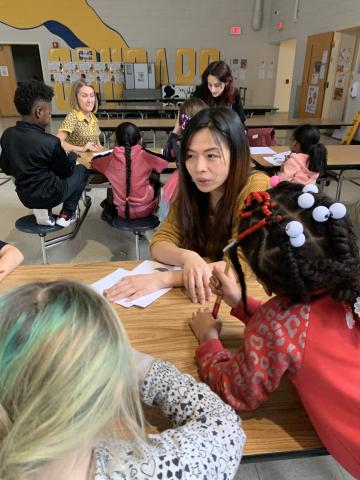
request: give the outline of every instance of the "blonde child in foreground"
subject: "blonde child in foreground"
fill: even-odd
[[[71,281],[56,281],[47,283],[33,283],[15,289],[0,297],[0,479],[5,480],[89,480],[181,478],[187,480],[197,478],[230,479],[234,476],[241,458],[245,437],[236,413],[204,384],[197,383],[191,376],[182,374],[172,364],[132,350],[121,322],[107,301],[86,286]],[[174,427],[159,434],[145,435],[144,422],[140,399],[147,405],[157,405],[174,422]]]
[[[251,193],[246,201],[246,207],[239,212],[239,238],[230,250],[230,256],[240,282],[240,287],[232,276],[215,269],[210,283],[213,293],[220,294],[232,308],[232,314],[245,322],[244,347],[235,354],[224,349],[219,338],[217,322],[209,312],[200,311],[193,316],[190,325],[200,343],[196,353],[201,376],[220,396],[237,410],[253,410],[263,402],[278,386],[283,375],[287,372],[295,386],[314,426],[329,453],[356,478],[360,477],[360,258],[355,235],[344,206],[318,193],[315,185],[303,186],[282,181],[279,186],[266,192]],[[267,293],[276,295],[263,304],[247,296],[244,275],[235,252],[240,246],[246,259]]]

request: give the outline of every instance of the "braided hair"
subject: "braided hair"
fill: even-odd
[[[314,194],[315,203],[312,208],[303,209],[298,206],[297,200],[302,191],[302,185],[282,181],[277,187],[268,190],[273,206],[272,214],[273,222],[238,241],[230,250],[229,254],[240,281],[244,306],[246,311],[246,286],[243,273],[237,255],[237,248],[241,247],[244,255],[256,276],[275,293],[287,297],[290,302],[308,302],[312,295],[326,292],[337,301],[343,301],[353,305],[360,292],[360,255],[353,227],[347,215],[341,219],[329,219],[321,224],[312,218],[313,208],[321,205],[328,207],[334,202],[323,194]],[[285,227],[293,219],[302,223],[306,240],[303,246],[296,248],[291,246]],[[248,208],[251,213],[250,217],[242,218],[239,224],[239,234],[263,219],[264,215],[259,204],[254,201]]]
[[[141,139],[141,135],[140,131],[133,123],[129,122],[124,122],[119,125],[115,131],[117,144],[125,148],[126,174],[126,192],[125,215],[127,221],[130,217],[129,205],[129,201],[131,185],[131,148],[139,143]]]
[[[327,148],[321,143],[319,143],[320,137],[320,133],[317,127],[309,124],[304,124],[295,129],[292,136],[295,141],[299,143],[301,152],[309,155],[308,167],[310,171],[318,173],[323,176],[326,173],[327,161]]]

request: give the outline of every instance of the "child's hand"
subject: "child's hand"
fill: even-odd
[[[230,268],[228,273],[226,275],[218,266],[214,266],[210,280],[210,287],[212,292],[217,295],[221,295],[223,299],[230,307],[235,308],[239,303],[241,299],[241,289],[231,268]]]
[[[220,331],[221,331],[222,323],[219,319],[214,319],[214,318],[210,310],[201,308],[197,312],[193,313],[192,318],[189,322],[189,325],[200,344],[205,342],[211,339],[218,339]]]
[[[88,151],[93,152],[98,152],[100,150],[99,146],[95,143],[91,142],[87,142],[87,144],[82,148],[84,148],[84,152]]]

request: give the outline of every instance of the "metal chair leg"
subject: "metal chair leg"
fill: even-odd
[[[136,245],[135,243],[136,253],[136,259],[139,260],[140,260],[140,251],[139,238],[139,234],[137,231],[135,234],[135,239]]]
[[[338,178],[338,182],[337,186],[336,195],[335,197],[336,201],[339,201],[341,193],[343,178],[343,172],[342,170],[339,174]]]
[[[41,243],[41,248],[42,252],[43,262],[44,265],[48,263],[47,258],[45,243],[45,234],[39,234]]]

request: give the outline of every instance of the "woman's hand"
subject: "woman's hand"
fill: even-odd
[[[183,256],[183,280],[186,291],[189,297],[193,303],[200,303],[202,304],[211,299],[211,291],[209,286],[209,282],[211,275],[211,268],[200,255],[192,251],[186,251]]]
[[[219,319],[214,319],[214,318],[210,310],[201,308],[197,312],[193,313],[192,318],[189,322],[189,325],[200,344],[205,342],[211,339],[218,339],[220,331],[221,331],[222,323]]]
[[[216,265],[213,269],[212,275],[210,279],[210,287],[212,292],[217,295],[221,295],[223,299],[230,307],[235,308],[239,303],[241,299],[241,289],[239,284],[237,283],[235,275],[231,268],[226,275],[223,270]]]
[[[159,273],[132,275],[124,277],[118,282],[108,289],[104,290],[103,295],[111,302],[122,300],[133,301],[140,297],[165,287],[163,279],[164,279],[164,273]]]
[[[83,148],[83,152],[87,152],[88,151],[93,152],[97,152],[101,150],[101,148],[96,143],[92,142],[87,142],[85,146]]]

